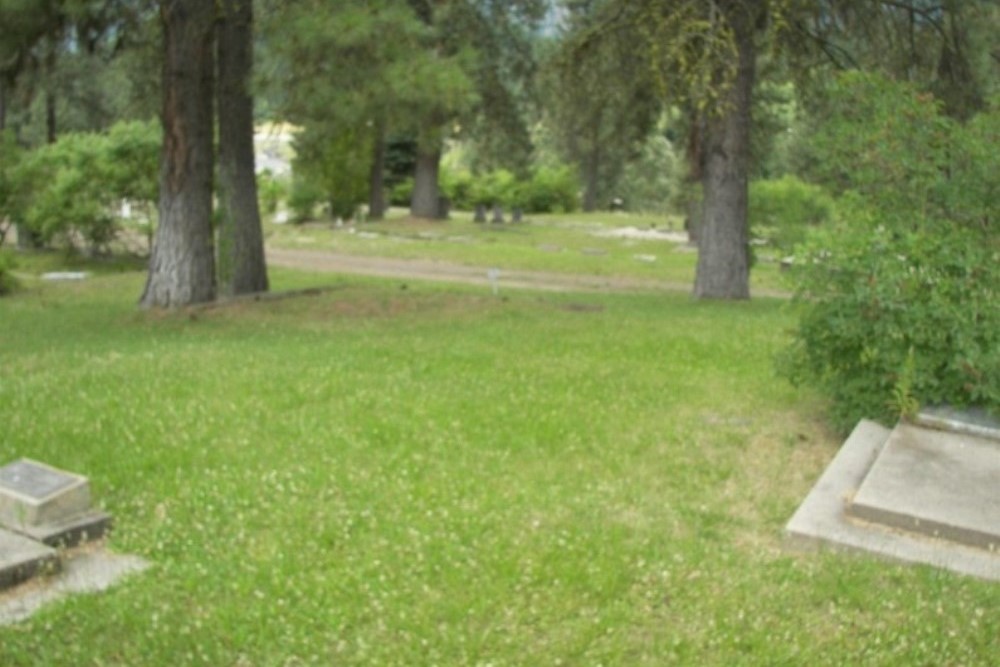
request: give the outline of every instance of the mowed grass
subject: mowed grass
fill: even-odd
[[[655,230],[682,232],[682,221],[675,217],[613,213],[585,213],[530,215],[520,224],[496,224],[475,224],[469,212],[453,212],[446,222],[409,219],[401,209],[393,209],[385,221],[336,226],[329,221],[309,223],[302,225],[268,223],[265,227],[269,245],[276,247],[315,249],[355,255],[447,261],[473,266],[494,267],[509,270],[531,270],[590,275],[615,276],[693,284],[697,259],[697,252],[685,243],[657,239],[616,236],[612,233],[629,227],[644,232]],[[758,253],[762,259],[751,272],[751,288],[788,290],[777,266],[763,249]]]
[[[698,304],[681,295],[558,295],[437,287],[420,283],[337,278],[323,294],[203,310],[151,314],[135,308],[144,275],[119,267],[74,284],[28,281],[28,290],[0,302],[0,462],[27,456],[91,476],[96,500],[116,517],[109,549],[149,558],[154,568],[104,593],[66,598],[19,625],[0,628],[0,665],[27,665],[992,665],[1000,654],[1000,586],[927,568],[897,566],[861,557],[789,554],[781,548],[782,527],[840,444],[823,426],[821,401],[774,378],[771,358],[793,320],[786,303]],[[290,272],[273,272],[277,289],[331,279]]]

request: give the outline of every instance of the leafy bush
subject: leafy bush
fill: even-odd
[[[402,180],[395,185],[390,190],[390,203],[395,206],[402,206],[406,207],[410,206],[414,185],[414,179],[411,177]]]
[[[1000,240],[992,229],[995,222],[996,173],[1000,173],[1000,155],[982,146],[997,146],[1000,110],[993,109],[965,127],[942,120],[933,101],[904,86],[868,76],[851,76],[837,83],[845,99],[867,105],[863,110],[845,101],[827,119],[826,130],[819,132],[815,145],[829,152],[828,174],[836,174],[845,194],[837,206],[842,222],[818,231],[797,256],[801,260],[794,271],[802,314],[791,346],[782,357],[782,369],[792,381],[817,385],[832,397],[835,424],[846,430],[862,416],[890,420],[923,404],[979,405],[1000,413]],[[858,150],[849,170],[845,150]],[[845,133],[843,143],[823,132]]]
[[[457,170],[449,169],[442,165],[439,174],[439,183],[442,194],[449,199],[453,208],[464,210],[468,210],[474,207],[473,198],[473,192],[475,185],[475,178],[472,173],[466,170]],[[407,184],[409,188],[406,195],[412,194],[412,179]]]
[[[672,211],[671,203],[675,198],[682,170],[671,141],[661,133],[657,133],[644,143],[638,159],[628,162],[614,191],[624,199],[626,208],[630,211],[649,213],[666,214]]]
[[[324,198],[325,193],[323,187],[311,180],[297,175],[292,180],[288,203],[292,213],[291,219],[292,223],[302,223],[314,218],[317,207]]]
[[[776,180],[764,180],[751,183],[749,191],[749,216],[753,236],[766,239],[770,245],[783,252],[789,252],[796,244],[804,242],[808,228],[828,223],[833,219],[834,199],[822,187],[804,182],[793,176],[786,176]]]
[[[322,200],[329,204],[330,214],[335,217],[350,218],[358,206],[368,199],[369,173],[372,157],[371,138],[355,134],[349,126],[334,130],[321,126],[308,126],[294,138],[293,183],[290,205],[299,221],[311,217],[313,205]]]
[[[507,208],[518,207],[529,213],[565,212],[577,209],[577,181],[571,167],[541,167],[532,172],[526,179],[516,177],[512,172],[505,170],[495,170],[478,176],[466,171],[441,170],[441,183],[442,191],[456,209],[471,210],[477,206],[498,204]]]
[[[285,180],[278,178],[269,170],[265,170],[256,176],[259,205],[262,211],[269,214],[273,214],[277,211],[279,203],[288,197],[288,186]]]
[[[47,242],[60,235],[70,240],[77,234],[98,249],[113,239],[120,221],[118,211],[122,200],[152,202],[157,199],[160,140],[159,127],[154,123],[118,123],[107,134],[77,133],[63,135],[57,142],[25,153],[10,174],[11,192],[5,204],[8,215]]]
[[[808,263],[799,272],[799,294],[805,304],[794,343],[783,358],[786,373],[797,383],[818,383],[832,398],[836,425],[846,430],[862,417],[890,420],[906,412],[911,402],[924,403],[978,404],[1000,408],[1000,250],[996,244],[986,244],[979,234],[944,223],[902,233],[883,226],[860,228],[840,225],[818,234],[805,254]]]
[[[519,196],[520,203],[528,213],[560,213],[571,212],[579,208],[579,185],[575,172],[569,166],[547,167],[542,166],[534,170],[529,180],[521,185]]]
[[[481,205],[493,205],[497,204],[509,208],[515,205],[520,205],[517,201],[518,180],[512,172],[503,169],[499,169],[477,176],[473,181],[470,194],[472,206]]]

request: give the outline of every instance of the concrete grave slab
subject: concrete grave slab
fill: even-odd
[[[938,430],[901,422],[893,431],[847,510],[850,516],[880,524],[985,549],[1000,555],[1000,442],[969,434]]]
[[[934,406],[922,410],[915,419],[915,423],[926,427],[958,433],[973,435],[992,439],[1000,442],[1000,420],[981,409],[976,408],[968,409],[958,409],[947,406]]]
[[[111,517],[106,512],[90,509],[90,491],[88,479],[29,459],[21,459],[0,468],[0,526],[53,547],[72,547],[82,542],[103,537],[111,527]]]
[[[85,542],[101,539],[108,534],[112,525],[112,519],[109,513],[97,510],[92,510],[73,516],[67,519],[52,523],[19,527],[16,532],[51,547],[69,548]]]
[[[0,523],[13,528],[57,522],[88,510],[90,506],[89,482],[85,477],[57,469],[29,459],[21,459],[0,468]]]
[[[57,552],[53,549],[37,542],[5,530],[0,529],[0,591],[23,582],[40,573],[58,570],[59,562]]]
[[[848,515],[847,509],[888,442],[891,431],[875,422],[862,419],[786,526],[786,541],[789,546],[802,550],[828,549],[834,551],[866,553],[900,562],[929,565],[989,580],[1000,581],[1000,554],[988,550],[859,520]]]

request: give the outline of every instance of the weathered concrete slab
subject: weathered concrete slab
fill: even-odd
[[[968,409],[958,409],[947,406],[937,406],[922,409],[914,421],[923,426],[951,432],[978,436],[992,439],[1000,442],[1000,420],[981,409],[976,408]]]
[[[953,541],[988,550],[1000,556],[1000,442],[966,433],[954,433],[902,422],[896,426],[846,511],[850,516],[900,529]]]
[[[862,552],[901,562],[925,564],[981,578],[1000,581],[1000,554],[977,548],[850,519],[844,511],[862,485],[869,471],[887,442],[891,431],[874,422],[864,420],[860,422],[786,526],[787,543],[794,548],[811,550],[826,549],[837,551]]]
[[[57,523],[90,509],[89,481],[85,477],[57,469],[29,459],[21,459],[0,468],[0,523],[11,528]]]
[[[0,529],[0,590],[14,586],[42,572],[58,570],[59,562],[57,553],[54,549],[19,535]]]
[[[12,624],[26,619],[43,606],[71,594],[103,591],[129,575],[147,569],[151,564],[136,556],[113,554],[98,548],[89,548],[78,552],[68,552],[61,572],[56,576],[30,582],[0,595],[0,626]]]
[[[108,513],[97,510],[92,510],[84,513],[75,515],[65,520],[54,523],[20,527],[13,531],[51,547],[62,548],[71,548],[85,542],[98,540],[103,538],[109,533],[112,523],[112,517]]]

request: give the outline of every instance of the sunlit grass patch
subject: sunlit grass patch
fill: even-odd
[[[91,476],[97,500],[116,517],[110,547],[150,558],[155,568],[106,593],[70,598],[22,625],[0,629],[0,665],[92,664],[316,665],[539,664],[990,664],[1000,632],[996,586],[919,568],[904,568],[858,558],[789,556],[779,548],[782,526],[839,444],[823,426],[821,401],[774,378],[771,358],[792,318],[785,303],[765,299],[743,304],[697,304],[682,294],[595,295],[512,292],[495,297],[486,289],[308,275],[278,270],[271,275],[278,289],[305,287],[327,279],[329,289],[293,298],[160,313],[137,310],[142,273],[102,275],[74,284],[47,284],[0,301],[0,461],[26,455]]]
[[[328,221],[297,225],[267,225],[268,243],[278,247],[314,249],[356,255],[413,259],[433,259],[467,265],[516,270],[531,270],[590,275],[617,276],[693,284],[697,255],[693,247],[675,239],[608,236],[608,231],[634,229],[642,232],[673,231],[676,237],[683,237],[681,224],[676,218],[619,213],[582,213],[530,216],[520,224],[475,224],[469,213],[456,212],[446,221],[415,220],[397,212],[384,221],[336,226]],[[778,289],[784,287],[777,266],[762,261],[752,272],[752,285],[757,288]]]

